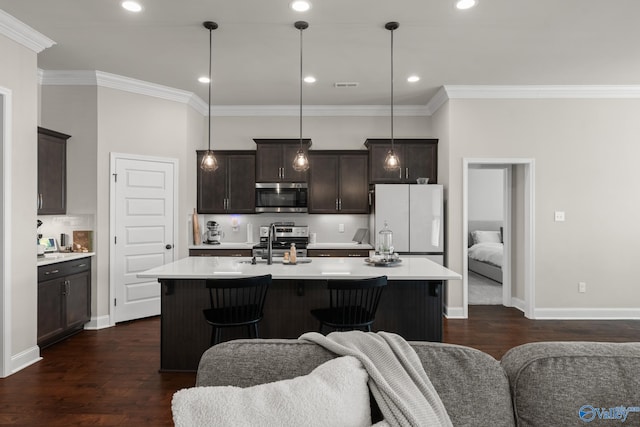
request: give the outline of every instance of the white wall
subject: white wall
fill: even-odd
[[[640,170],[636,165],[640,152],[640,123],[637,119],[640,101],[633,99],[609,100],[566,99],[546,100],[450,100],[451,149],[449,163],[449,194],[448,235],[450,268],[460,272],[462,263],[461,233],[462,183],[462,157],[511,157],[534,158],[536,163],[535,199],[536,310],[586,309],[639,314],[640,289],[637,285],[637,242],[640,235],[640,223],[637,219],[640,201],[633,190],[640,181]],[[462,306],[462,296],[459,282],[449,282],[448,306]],[[556,209],[566,212],[566,222],[553,222]],[[587,293],[577,293],[579,280],[587,283]]]
[[[468,172],[468,217],[469,221],[503,221],[504,213],[504,169],[470,168]]]
[[[28,362],[39,355],[36,344],[37,324],[37,297],[36,248],[35,244],[37,177],[35,173],[37,154],[37,56],[35,52],[5,37],[0,34],[0,57],[2,61],[0,68],[0,86],[11,91],[12,101],[11,143],[12,165],[10,180],[11,194],[9,209],[11,216],[11,280],[7,286],[11,286],[11,352],[14,368],[24,360]]]

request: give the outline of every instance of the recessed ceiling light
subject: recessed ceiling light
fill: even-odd
[[[209,83],[210,79],[208,77],[204,76],[201,77],[199,77],[198,80],[200,83]]]
[[[417,82],[420,80],[420,77],[416,75],[412,75],[407,78],[407,81],[412,83]]]
[[[134,1],[126,0],[128,1],[123,1],[121,4],[123,8],[129,11],[134,12],[140,12],[142,9],[142,7],[138,2]]]
[[[311,3],[307,1],[303,0],[295,0],[290,3],[291,10],[292,9],[298,12],[303,12],[308,11],[311,7]]]
[[[316,82],[316,78],[312,76],[307,76],[302,80],[307,83],[314,83]]]
[[[456,8],[463,10],[471,8],[477,5],[477,0],[458,0],[456,4]]]

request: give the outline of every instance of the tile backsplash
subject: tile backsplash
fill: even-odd
[[[80,214],[78,215],[69,214],[65,215],[42,215],[37,217],[42,223],[38,230],[43,237],[54,237],[59,246],[60,244],[60,238],[62,233],[66,234],[67,244],[71,246],[73,235],[73,231],[80,230],[95,230],[95,215],[87,214]]]

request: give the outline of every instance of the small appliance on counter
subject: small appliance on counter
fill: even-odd
[[[221,239],[224,237],[224,233],[221,229],[221,226],[215,221],[207,221],[207,229],[203,243],[217,245],[221,243]]]

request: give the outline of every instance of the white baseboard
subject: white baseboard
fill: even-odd
[[[84,327],[85,330],[97,330],[115,326],[111,323],[109,314],[104,316],[92,317],[91,319]]]
[[[465,319],[468,318],[464,316],[464,309],[461,307],[451,307],[445,306],[444,309],[444,314],[447,319]]]
[[[518,298],[512,297],[511,300],[512,307],[513,307],[519,310],[524,313],[525,311],[526,304],[524,300]]]
[[[635,320],[640,319],[640,309],[634,308],[625,309],[613,308],[536,308],[534,311],[534,319],[553,319],[576,320]]]
[[[43,359],[40,355],[40,349],[37,345],[26,350],[11,357],[11,375],[35,363],[36,363]]]

